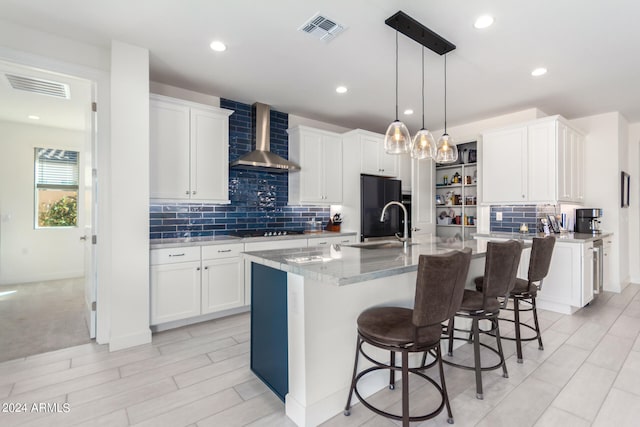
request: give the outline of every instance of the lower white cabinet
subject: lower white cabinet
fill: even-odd
[[[181,247],[177,248],[151,250],[150,282],[151,286],[150,295],[151,324],[159,324],[200,315],[201,283],[200,272],[201,268],[200,253],[200,247]]]
[[[244,249],[244,244],[231,244],[228,245],[202,246],[202,289],[201,314],[206,314],[238,307],[244,306],[244,269],[239,255]]]
[[[155,325],[244,306],[244,271],[240,254],[245,246],[240,243],[236,244],[213,245],[201,247],[197,246],[156,249],[151,250],[150,285],[150,324]]]
[[[609,237],[604,239],[603,246],[603,263],[602,267],[603,281],[603,290],[607,290],[611,289],[611,266],[609,265],[611,258],[612,237]]]

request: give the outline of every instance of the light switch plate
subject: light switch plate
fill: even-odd
[[[496,220],[498,221],[502,221],[503,219],[502,212],[498,211],[497,213],[496,211]]]

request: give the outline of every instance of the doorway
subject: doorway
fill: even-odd
[[[0,158],[0,323],[0,362],[89,342],[95,335],[95,312],[92,308],[95,297],[95,258],[93,240],[96,213],[95,182],[95,113],[91,108],[94,97],[94,83],[84,79],[0,60],[0,144],[3,154]]]

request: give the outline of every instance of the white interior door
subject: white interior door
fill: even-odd
[[[412,159],[412,166],[412,235],[435,234],[435,223],[434,219],[435,213],[434,186],[435,164],[434,160],[420,160]]]
[[[97,259],[96,255],[97,233],[97,166],[97,145],[97,137],[96,132],[97,114],[95,101],[95,83],[92,92],[92,107],[88,113],[87,128],[84,151],[85,160],[84,165],[84,215],[85,219],[84,234],[81,238],[84,242],[85,284],[85,316],[89,331],[90,338],[94,339],[96,335],[96,309]]]

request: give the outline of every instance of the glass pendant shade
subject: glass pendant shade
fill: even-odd
[[[458,150],[453,140],[449,135],[445,133],[440,138],[437,145],[436,162],[439,163],[452,163],[458,161]]]
[[[410,154],[412,158],[421,160],[422,159],[431,159],[435,158],[436,154],[436,143],[434,138],[430,131],[423,128],[418,131],[414,136],[411,148]]]
[[[411,141],[411,136],[405,124],[398,120],[396,120],[390,124],[385,134],[384,144],[385,152],[389,154],[401,154],[409,152]]]

